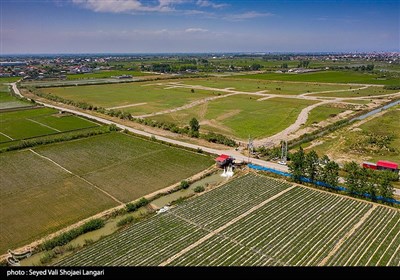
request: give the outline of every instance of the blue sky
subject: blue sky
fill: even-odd
[[[24,0],[0,0],[0,29],[1,35],[0,54],[21,53],[93,53],[110,52],[119,53],[180,52],[296,52],[319,51],[400,51],[400,0],[364,1],[329,1],[295,1],[261,0],[257,1],[219,0]]]

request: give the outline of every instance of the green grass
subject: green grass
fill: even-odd
[[[382,95],[391,94],[399,92],[399,90],[386,90],[381,87],[369,87],[369,88],[352,91],[337,92],[323,93],[310,94],[310,96],[334,97],[346,98],[349,97],[358,97],[377,96]],[[352,86],[354,87],[352,88],[358,88],[356,87]]]
[[[68,80],[85,79],[94,79],[109,78],[115,76],[128,75],[132,75],[133,77],[142,76],[146,76],[150,75],[147,73],[143,73],[138,71],[118,70],[113,70],[107,71],[106,70],[102,71],[93,73],[77,74],[68,74],[67,77]]]
[[[11,139],[18,140],[47,135],[63,132],[97,126],[97,124],[79,117],[67,114],[59,114],[57,110],[48,108],[41,108],[37,109],[22,110],[16,111],[0,113],[1,121],[0,132],[10,137],[6,140],[4,137],[0,139],[0,142],[10,141]]]
[[[212,101],[207,104],[200,105],[189,109],[158,116],[151,118],[161,121],[166,121],[178,123],[181,125],[187,125],[192,117],[196,117],[200,122],[202,131],[211,131],[235,137],[235,138],[246,139],[251,135],[252,138],[260,138],[270,136],[280,131],[295,122],[300,111],[307,106],[315,103],[314,101],[293,99],[275,98],[269,99],[262,101],[257,101],[258,97],[243,95],[237,95]]]
[[[188,89],[177,88],[165,89],[169,86],[159,85],[155,85],[154,82],[132,82],[134,83],[122,84],[92,85],[88,86],[51,88],[41,89],[41,91],[77,101],[86,102],[93,105],[109,108],[135,104],[142,103],[146,103],[139,106],[134,106],[121,109],[136,115],[145,114],[178,107],[196,100],[216,95],[218,94],[207,91],[197,90],[193,93]]]
[[[254,74],[248,75],[236,76],[236,78],[267,80],[295,81],[304,82],[315,82],[338,83],[349,83],[370,84],[393,85],[398,84],[398,79],[394,78],[380,78],[378,74],[363,73],[352,71],[322,71],[324,72],[319,72],[299,74],[284,74],[274,73]]]
[[[249,79],[238,79],[230,77],[228,78],[218,78],[194,79],[190,79],[180,80],[182,83],[190,85],[200,85],[210,87],[223,89],[226,88],[231,88],[235,90],[248,92],[267,91],[264,93],[275,94],[288,94],[293,95],[311,92],[317,92],[331,90],[339,90],[350,89],[352,86],[340,85],[327,85],[315,83],[300,83],[282,82],[268,81]]]
[[[19,151],[0,155],[0,187],[2,200],[0,222],[0,252],[5,253],[9,249],[24,245],[47,234],[95,214],[103,210],[118,205],[113,200],[85,182],[69,174],[49,161],[38,156],[29,151]]]
[[[325,120],[329,120],[329,118],[333,117],[342,112],[346,111],[346,109],[338,108],[333,107],[329,105],[322,105],[317,107],[310,111],[307,121],[304,125],[309,126],[315,123],[318,123]]]
[[[21,77],[0,77],[0,84],[5,83],[10,83],[15,82],[21,79]]]
[[[319,154],[331,154],[333,158],[346,158],[347,161],[354,160],[361,162],[365,160],[373,161],[374,162],[378,160],[389,160],[400,163],[400,132],[399,128],[400,110],[399,111],[400,106],[396,106],[386,112],[383,116],[377,117],[361,125],[356,130],[350,130],[346,127],[327,135],[320,139],[323,143],[312,148]],[[370,134],[378,136],[393,135],[394,138],[387,147],[395,148],[395,151],[391,151],[384,147],[380,148],[377,147],[368,143]]]
[[[20,100],[17,98],[11,95],[10,92],[9,86],[1,85],[0,86],[0,110],[3,109],[8,109],[20,107],[32,106],[32,103]]]

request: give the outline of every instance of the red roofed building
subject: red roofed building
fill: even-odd
[[[388,170],[397,172],[399,171],[399,167],[397,163],[392,162],[388,161],[380,160],[377,162],[377,166],[378,170]]]
[[[219,156],[218,156],[215,160],[218,165],[221,166],[228,165],[226,164],[232,163],[233,159],[233,158],[228,155],[222,154]]]

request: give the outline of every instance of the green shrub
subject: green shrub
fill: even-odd
[[[205,191],[205,190],[204,186],[198,186],[194,188],[194,192],[197,193],[199,193]]]
[[[49,251],[50,250],[58,246],[63,246],[77,237],[87,232],[93,231],[100,228],[104,226],[104,221],[101,219],[94,219],[89,221],[81,226],[77,228],[61,234],[51,239],[46,241],[41,245],[42,249]]]
[[[121,221],[118,221],[116,225],[118,226],[116,227],[121,227],[128,224],[133,223],[131,222],[135,221],[135,218],[133,216],[129,216],[125,218],[120,220]]]
[[[150,202],[145,198],[141,198],[140,200],[134,203],[128,203],[126,204],[126,208],[127,212],[131,212],[135,211],[141,207],[145,206]]]
[[[184,181],[181,181],[180,185],[180,189],[186,189],[190,186],[189,182],[185,181],[187,180],[182,180]]]

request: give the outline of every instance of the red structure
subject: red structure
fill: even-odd
[[[395,172],[399,172],[399,165],[396,163],[388,161],[380,160],[375,164],[376,163],[367,162],[363,162],[362,166],[365,168],[368,168],[376,170],[387,170]]]
[[[377,164],[369,162],[363,162],[362,167],[364,168],[368,168],[376,170],[377,168]]]
[[[392,162],[388,161],[380,160],[377,162],[377,166],[379,170],[384,170],[399,171],[399,167],[397,163]]]
[[[223,166],[233,162],[233,158],[228,155],[222,154],[220,156],[215,159],[215,160],[219,166]]]

